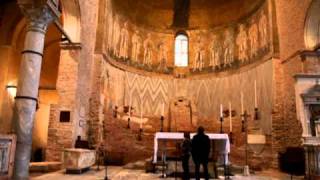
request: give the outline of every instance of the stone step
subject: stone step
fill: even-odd
[[[30,172],[52,172],[57,171],[62,169],[62,162],[32,162],[29,164],[29,168]]]

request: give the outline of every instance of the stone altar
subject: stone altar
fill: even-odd
[[[65,168],[67,173],[82,173],[82,172],[87,170],[92,166],[95,164],[96,156],[96,154],[94,150],[83,149],[77,148],[73,148],[69,149],[65,149],[63,155],[63,160]]]
[[[155,134],[154,141],[154,150],[153,163],[155,164],[157,163],[158,147],[158,141],[161,140],[183,140],[184,136],[184,134],[183,133],[173,132],[158,132]],[[224,163],[227,164],[229,163],[228,156],[228,155],[230,152],[230,144],[228,134],[220,134],[204,133],[209,136],[210,140],[223,140],[227,143],[223,144],[226,146],[221,150],[225,153],[223,153],[224,157]],[[191,133],[190,136],[192,140],[193,136],[197,133]]]

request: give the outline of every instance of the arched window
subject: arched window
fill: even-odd
[[[182,67],[187,67],[188,65],[188,38],[186,34],[179,33],[176,37],[175,40],[175,66]]]
[[[318,46],[319,46],[320,42],[320,0],[313,0],[308,10],[305,22],[305,43],[307,48],[309,49],[313,49]]]

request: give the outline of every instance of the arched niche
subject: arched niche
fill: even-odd
[[[60,57],[60,53],[61,49],[60,46],[61,34],[58,29],[53,25],[55,24],[50,24],[46,33],[43,56],[41,73],[40,80],[40,87],[46,87],[55,88],[58,74],[58,69]],[[21,53],[24,48],[24,41],[26,33],[26,25],[27,23],[24,17],[16,26],[11,42],[11,54],[9,64],[8,77],[7,81],[11,82],[13,84],[17,84],[17,80],[19,76],[20,63],[22,58]]]
[[[308,10],[305,22],[305,44],[306,48],[311,49],[315,48],[320,42],[320,0],[313,0]]]
[[[64,29],[70,37],[72,41],[76,43],[80,43],[81,41],[81,25],[80,18],[81,14],[80,9],[79,0],[61,0],[62,13],[62,17],[63,27]]]

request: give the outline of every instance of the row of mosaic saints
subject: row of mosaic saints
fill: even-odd
[[[197,33],[197,39],[193,47],[194,53],[195,53],[191,68],[193,72],[205,70],[205,59],[206,55],[209,55],[209,66],[212,71],[222,68],[231,67],[236,60],[235,58],[236,54],[238,58],[237,61],[244,64],[256,57],[259,49],[264,49],[268,47],[268,22],[266,14],[262,10],[256,24],[253,18],[248,26],[248,27],[244,24],[237,25],[239,30],[236,39],[234,39],[235,34],[233,28],[226,28],[222,34],[224,36],[223,41],[219,41],[219,35],[215,34],[212,34],[210,44],[207,51],[202,37],[200,33]],[[135,30],[131,37],[129,34],[128,22],[124,22],[122,28],[120,28],[119,17],[115,15],[115,20],[113,20],[112,16],[109,16],[109,22],[108,39],[107,46],[109,51],[116,59],[121,60],[132,61],[129,63],[139,65],[144,68],[151,69],[153,64],[153,58],[157,57],[158,70],[164,72],[168,71],[167,64],[168,66],[168,48],[165,42],[163,41],[156,45],[153,43],[150,32],[143,41],[139,31],[140,30]],[[129,45],[131,40],[131,55],[129,58]],[[142,64],[139,59],[140,55],[143,55]],[[235,43],[237,46],[237,55],[235,51]],[[153,53],[157,51],[157,55]]]

